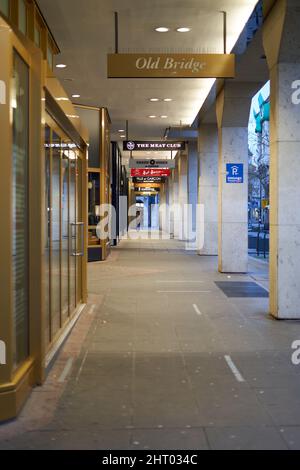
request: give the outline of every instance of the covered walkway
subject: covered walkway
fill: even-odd
[[[17,421],[0,426],[0,449],[219,449],[300,448],[300,379],[299,368],[291,363],[291,343],[300,336],[300,322],[279,322],[268,316],[268,298],[263,288],[267,286],[266,269],[263,264],[250,260],[250,275],[230,275],[217,273],[217,257],[198,257],[194,252],[185,252],[183,243],[173,240],[125,240],[114,251],[107,261],[89,265],[89,302],[54,364],[43,387],[35,389]]]

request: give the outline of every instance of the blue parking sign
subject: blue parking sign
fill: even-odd
[[[231,163],[227,163],[226,166],[226,183],[231,183],[236,184],[243,183],[244,181],[244,165],[239,163],[237,164]]]

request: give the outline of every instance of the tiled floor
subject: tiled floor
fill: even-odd
[[[300,339],[300,322],[279,322],[268,316],[268,298],[229,298],[217,287],[216,282],[257,282],[267,288],[267,270],[265,265],[250,261],[250,275],[222,275],[217,272],[217,259],[213,257],[200,257],[192,252],[186,252],[182,243],[174,241],[139,240],[122,242],[107,262],[89,265],[89,303],[59,357],[43,387],[35,390],[17,421],[0,426],[0,449],[280,449],[300,449],[300,366],[294,366],[291,361],[293,340]],[[72,365],[69,375],[63,381],[66,364]]]

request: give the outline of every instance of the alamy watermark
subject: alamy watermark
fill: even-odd
[[[100,205],[98,212],[99,221],[96,228],[96,233],[99,240],[116,239],[117,224],[120,228],[121,236],[122,239],[136,240],[139,239],[159,239],[166,240],[175,238],[185,242],[185,250],[201,250],[204,245],[204,216],[205,212],[203,204],[153,204],[150,209],[146,207],[142,209],[134,204],[127,209],[127,198],[120,197],[120,211],[118,216],[114,206],[107,204]],[[148,220],[152,220],[151,227],[148,226]],[[119,216],[119,224],[116,223]]]
[[[291,358],[292,364],[297,366],[300,365],[300,340],[295,340],[292,344],[291,348],[294,350],[294,351]]]
[[[294,90],[291,96],[292,103],[295,105],[300,105],[300,80],[297,80],[293,81],[291,86],[292,90]]]

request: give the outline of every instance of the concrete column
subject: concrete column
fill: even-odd
[[[204,244],[203,248],[199,250],[198,255],[218,255],[218,131],[217,124],[200,125],[199,136],[199,168],[198,191],[198,204],[204,204]]]
[[[179,192],[179,181],[180,177],[179,173],[180,157],[179,155],[177,158],[176,156],[176,166],[174,171],[173,169],[173,212],[174,234],[174,238],[179,240],[180,236],[180,229],[181,223],[178,211],[174,209],[180,205]]]
[[[174,214],[173,210],[174,198],[174,188],[175,170],[171,171],[171,175],[168,179],[167,184],[167,195],[168,213],[170,228],[169,227],[170,233],[170,238],[174,238]]]
[[[178,220],[179,240],[185,240],[187,235],[184,231],[184,213],[185,207],[188,203],[188,158],[187,154],[181,152],[179,160],[178,171],[179,177],[178,181],[179,197],[179,205],[181,209],[180,220]]]
[[[165,227],[163,226],[164,224],[164,220],[166,216],[165,214],[166,210],[162,211],[163,206],[165,209],[166,205],[167,198],[166,191],[166,186],[165,184],[161,184],[159,199],[159,228],[161,232]]]
[[[248,213],[247,209],[248,197],[248,125],[251,102],[252,98],[261,85],[253,83],[228,81],[218,96],[217,101],[217,119],[219,131],[219,241],[219,272],[244,273],[248,271]],[[231,184],[226,182],[226,167],[227,163],[243,164],[244,183]]]
[[[195,238],[196,228],[197,204],[198,200],[198,142],[194,141],[189,143],[188,148],[188,203],[191,207],[191,216],[189,220],[189,234],[188,238],[191,242]]]
[[[299,1],[291,0],[279,0],[272,9],[264,25],[263,32],[263,42],[270,72],[271,88],[270,145],[270,311],[272,315],[280,319],[300,319],[300,212],[299,208],[300,194],[300,157],[299,153],[300,143],[300,33],[299,25],[300,21]]]

